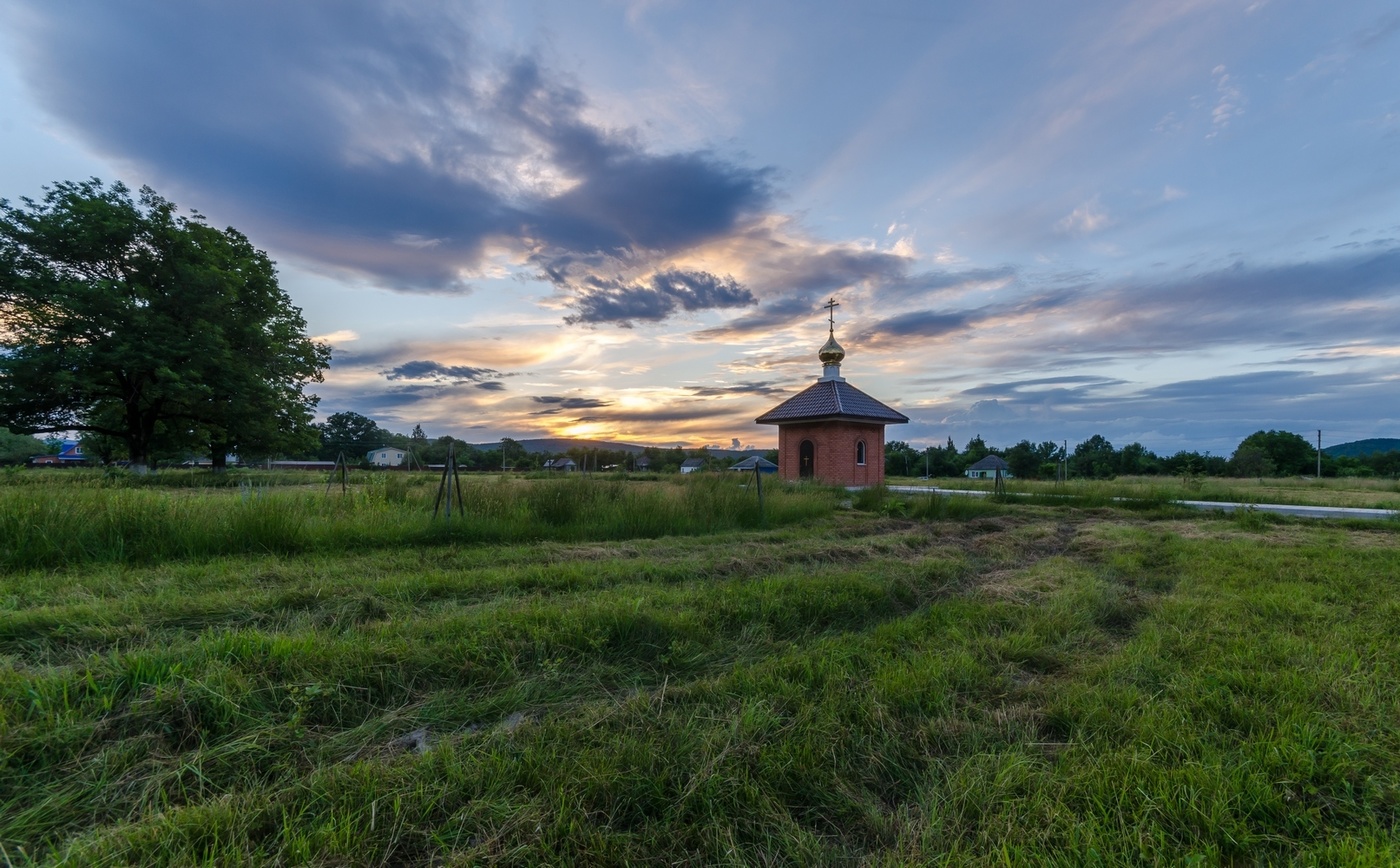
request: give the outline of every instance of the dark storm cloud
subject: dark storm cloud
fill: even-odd
[[[869,347],[897,347],[917,338],[976,337],[979,330],[1017,320],[1023,323],[1010,338],[989,338],[983,351],[995,352],[998,339],[1008,341],[996,362],[1008,365],[1103,362],[1157,352],[1179,352],[1215,346],[1322,346],[1368,339],[1392,340],[1400,331],[1400,247],[1376,253],[1354,254],[1321,261],[1262,267],[1239,265],[1170,282],[1126,282],[1052,289],[975,308],[914,310],[877,320],[854,337],[857,344]]]
[[[849,247],[837,247],[822,251],[792,250],[779,260],[783,269],[780,285],[789,292],[808,295],[831,293],[850,286],[873,282],[897,286],[906,280],[910,263],[909,258],[890,253]]]
[[[602,129],[583,120],[586,98],[527,56],[492,60],[474,40],[466,8],[453,4],[395,4],[317,0],[293,4],[256,0],[237,4],[87,3],[29,3],[13,18],[22,29],[22,69],[43,104],[100,152],[141,166],[175,199],[238,222],[256,241],[394,289],[434,292],[462,291],[489,243],[517,251],[609,252],[678,250],[723,234],[770,201],[767,172],[738,166],[706,151],[652,154],[629,133]]]
[[[924,310],[912,312],[880,320],[857,338],[857,343],[870,344],[882,339],[916,337],[936,337],[962,330],[974,320],[975,314],[971,312],[941,312]]]
[[[569,411],[585,409],[596,409],[610,406],[613,402],[601,399],[558,396],[532,396],[531,400],[535,403],[547,405],[545,409],[532,412],[530,416],[541,416],[556,415]]]
[[[474,384],[476,388],[489,391],[503,391],[507,388],[504,383],[497,381],[488,381]]]
[[[505,374],[494,369],[461,365],[447,365],[429,360],[413,360],[380,372],[387,380],[428,380],[436,382],[474,382],[497,379],[512,374]]]
[[[585,279],[573,302],[579,313],[564,318],[571,324],[609,322],[629,327],[634,320],[657,321],[664,319],[679,309],[688,311],[749,306],[758,303],[750,291],[729,277],[721,278],[708,273],[670,270],[653,274],[645,284],[628,284],[621,281],[590,277]]]

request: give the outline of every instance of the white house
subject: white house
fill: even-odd
[[[704,469],[707,461],[703,458],[687,458],[680,466],[680,473],[687,474],[700,471]]]
[[[388,467],[396,467],[401,465],[406,455],[405,450],[389,446],[383,446],[372,450],[366,454],[368,461],[375,466]]]
[[[988,455],[972,465],[964,472],[968,478],[994,478],[999,470],[1003,479],[1012,477],[1009,466],[1003,459],[995,455]]]

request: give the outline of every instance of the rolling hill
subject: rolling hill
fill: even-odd
[[[1332,457],[1360,457],[1376,453],[1382,453],[1400,451],[1400,439],[1394,438],[1371,438],[1329,446],[1323,449],[1324,453]]]
[[[542,453],[558,454],[566,452],[571,449],[624,451],[634,454],[641,454],[646,447],[642,445],[583,439],[555,438],[534,438],[515,441],[529,454]],[[766,450],[742,450],[710,448],[708,454],[718,457],[728,457],[740,458],[755,454],[761,454]],[[470,444],[475,448],[483,450],[499,449],[500,443],[496,442]],[[687,449],[693,449],[698,447],[681,447]]]

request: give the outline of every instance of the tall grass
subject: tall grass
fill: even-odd
[[[537,480],[468,480],[462,485],[463,512],[432,519],[435,487],[398,475],[382,474],[350,491],[267,490],[180,492],[105,487],[98,482],[0,486],[0,570],[48,568],[89,563],[145,563],[236,554],[358,550],[398,545],[517,542],[535,539],[608,540],[708,533],[815,519],[830,514],[835,498],[827,489],[769,484],[761,511],[756,493],[725,477],[705,477],[666,483],[635,483],[593,478]]]

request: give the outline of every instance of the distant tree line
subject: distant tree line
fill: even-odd
[[[713,455],[706,449],[646,447],[639,452],[629,450],[574,447],[559,452],[529,451],[515,439],[505,438],[497,445],[484,447],[450,436],[429,439],[419,424],[408,435],[381,428],[374,420],[352,411],[331,414],[326,421],[315,426],[320,433],[320,447],[315,457],[324,460],[333,460],[343,453],[351,464],[368,464],[368,454],[377,447],[388,446],[410,453],[414,466],[445,465],[450,448],[459,467],[471,471],[510,470],[520,472],[542,470],[547,460],[573,459],[578,470],[603,472],[644,470],[655,473],[675,473],[688,458],[705,458],[709,469],[725,469],[738,459]],[[765,456],[776,462],[776,449]]]
[[[1003,458],[1017,479],[1055,479],[1062,468],[1068,478],[1101,479],[1132,475],[1247,477],[1314,476],[1317,471],[1317,449],[1304,438],[1291,432],[1260,430],[1243,439],[1230,457],[1185,450],[1164,457],[1136,442],[1118,448],[1101,435],[1094,435],[1067,451],[1060,442],[1022,440],[1007,448],[990,447],[976,435],[960,450],[949,437],[944,445],[919,449],[902,440],[889,441],[884,449],[886,476],[960,477],[974,463],[991,454]],[[444,465],[451,447],[461,470],[535,472],[552,459],[572,458],[578,470],[602,472],[643,470],[653,473],[676,473],[687,458],[705,458],[708,470],[723,470],[739,460],[702,449],[647,447],[639,451],[574,447],[561,452],[531,452],[510,437],[486,448],[448,435],[430,439],[418,424],[407,434],[389,431],[370,418],[355,412],[340,412],[309,426],[313,436],[302,439],[303,448],[276,453],[282,458],[332,460],[343,454],[352,466],[368,466],[370,451],[386,445],[410,453],[412,466]],[[1356,456],[1332,456],[1323,451],[1322,476],[1400,478],[1400,450]],[[58,440],[41,441],[0,429],[0,464],[20,464],[43,452],[57,452]],[[81,439],[88,454],[103,461],[103,440],[90,432]],[[174,451],[157,455],[166,463],[179,463],[195,453]],[[776,463],[777,450],[767,450],[762,456]]]
[[[1060,442],[1022,440],[1008,448],[989,448],[979,435],[972,438],[960,452],[950,437],[944,445],[918,449],[901,440],[886,443],[885,475],[945,477],[962,475],[975,463],[990,454],[1003,458],[1015,477],[1029,479],[1055,479],[1062,468],[1069,478],[1106,479],[1121,475],[1224,476],[1245,477],[1316,476],[1318,450],[1304,438],[1291,432],[1260,430],[1243,439],[1230,457],[1185,450],[1164,457],[1136,442],[1117,449],[1104,437],[1096,434],[1067,451]],[[1321,466],[1323,477],[1400,477],[1400,451],[1378,452],[1362,456],[1330,456],[1323,450]]]

